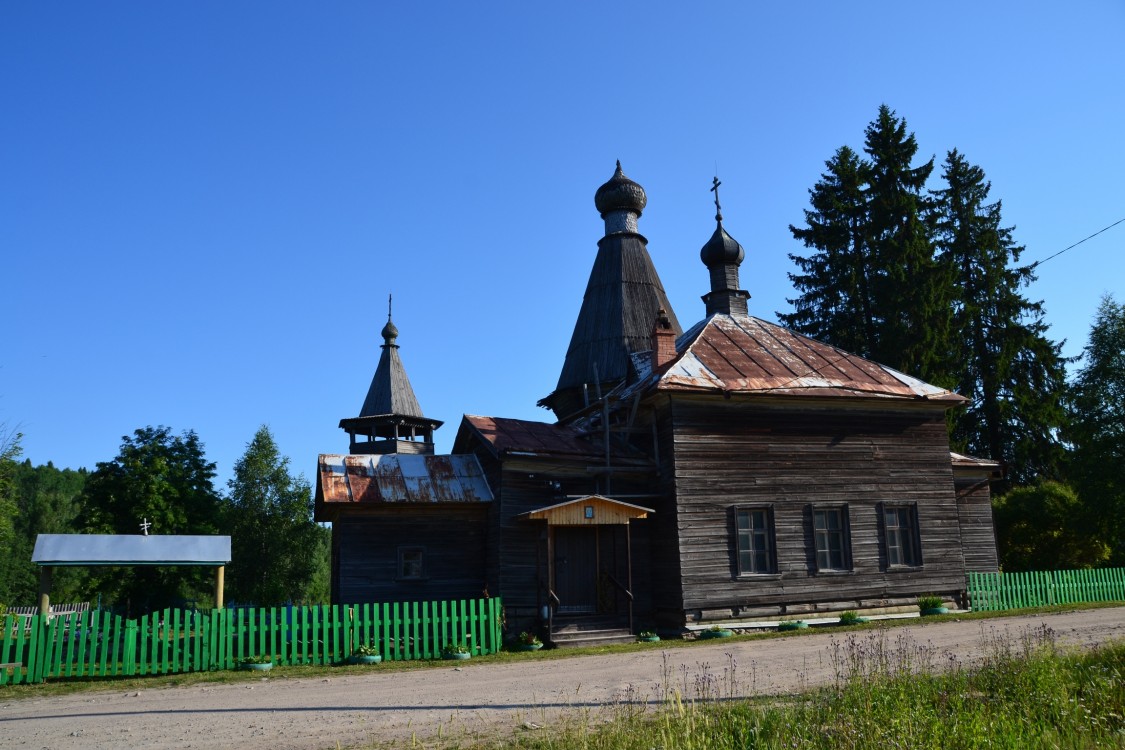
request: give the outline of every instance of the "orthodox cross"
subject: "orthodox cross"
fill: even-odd
[[[390,321],[392,316],[392,308],[393,294],[388,293],[388,321]]]
[[[713,180],[713,186],[709,190],[715,193],[716,216],[716,220],[720,222],[722,220],[718,189],[721,183],[716,175]]]
[[[139,525],[143,533],[146,537],[148,534],[148,530],[153,524],[147,521],[147,517],[144,517],[142,523]]]

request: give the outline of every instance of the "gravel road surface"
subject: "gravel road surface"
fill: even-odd
[[[701,680],[721,678],[735,660],[740,694],[779,694],[833,681],[832,643],[847,637],[845,633],[824,631],[784,639],[717,641],[676,649],[639,649],[634,653],[546,660],[530,655],[525,662],[498,664],[476,661],[432,669],[392,673],[373,666],[369,672],[322,678],[286,679],[273,676],[246,683],[132,690],[101,689],[57,697],[11,699],[0,687],[0,738],[4,747],[61,750],[94,750],[100,748],[182,748],[258,750],[304,750],[361,746],[372,742],[407,743],[414,734],[421,740],[472,732],[546,731],[562,710],[589,707],[595,709],[615,700],[656,699],[664,684],[691,690]],[[892,648],[903,638],[936,654],[939,662],[955,658],[967,665],[978,659],[988,638],[1018,637],[1047,625],[1063,644],[1085,647],[1125,637],[1125,607],[1035,616],[928,623],[877,631],[853,631],[860,640],[882,631]]]

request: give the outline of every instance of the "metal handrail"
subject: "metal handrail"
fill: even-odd
[[[631,591],[617,580],[612,574],[607,573],[605,574],[609,581],[618,587],[627,597],[630,602],[634,602],[634,597]]]

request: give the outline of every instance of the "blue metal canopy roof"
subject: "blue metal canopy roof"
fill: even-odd
[[[231,561],[231,536],[156,535],[65,534],[39,534],[37,538],[31,562],[44,566],[224,566]]]

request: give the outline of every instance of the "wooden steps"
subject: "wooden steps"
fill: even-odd
[[[554,620],[550,641],[560,648],[597,646],[615,644],[635,643],[637,639],[620,617],[599,615],[557,615]]]

